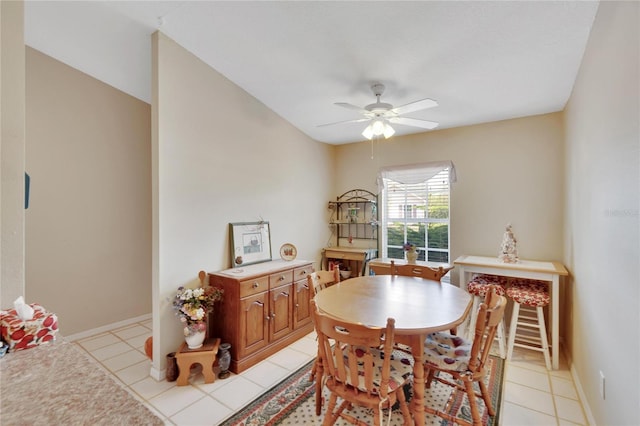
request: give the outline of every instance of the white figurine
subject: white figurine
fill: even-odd
[[[504,233],[501,247],[498,257],[501,262],[506,263],[518,263],[518,256],[515,237],[513,233],[511,224],[508,224],[506,228]]]

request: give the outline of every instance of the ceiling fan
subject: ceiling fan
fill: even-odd
[[[384,93],[385,87],[382,83],[372,83],[371,88],[376,98],[376,102],[368,105],[362,108],[352,104],[340,102],[334,104],[342,107],[360,112],[365,118],[344,121],[324,124],[317,127],[321,127],[349,123],[371,121],[361,134],[371,140],[375,136],[383,135],[386,139],[390,137],[396,132],[390,124],[391,123],[398,124],[422,128],[431,130],[438,126],[436,122],[400,116],[404,114],[437,106],[437,102],[431,99],[423,99],[400,106],[394,108],[392,104],[380,102],[380,97]]]

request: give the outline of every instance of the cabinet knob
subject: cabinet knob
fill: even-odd
[[[254,289],[259,287],[259,286],[258,282],[254,282],[252,286]]]
[[[268,315],[266,315],[265,318],[266,321],[270,320],[270,316]]]
[[[285,279],[285,275],[282,275],[279,279],[280,281],[284,281]]]

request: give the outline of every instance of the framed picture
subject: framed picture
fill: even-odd
[[[269,222],[255,222],[230,223],[230,251],[233,268],[272,260]]]

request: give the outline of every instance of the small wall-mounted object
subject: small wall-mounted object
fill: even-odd
[[[30,183],[30,177],[25,171],[25,209],[27,209],[29,204]]]

